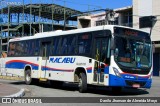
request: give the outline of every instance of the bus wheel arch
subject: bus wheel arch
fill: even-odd
[[[31,66],[26,66],[24,72],[25,83],[28,85],[34,84],[38,84],[39,80],[37,79],[32,78],[32,71]]]
[[[74,78],[75,82],[76,82],[80,83],[78,84],[79,90],[79,92],[83,93],[86,92],[87,88],[87,77],[86,72],[84,68],[79,67],[79,69],[78,67],[75,71]]]
[[[26,66],[24,72],[25,83],[28,85],[30,85],[32,83],[31,72],[31,67],[30,66]]]

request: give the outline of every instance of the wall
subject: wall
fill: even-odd
[[[77,19],[77,24],[78,22],[77,28],[91,27],[91,16],[79,16]]]
[[[135,28],[139,28],[139,20],[138,7],[138,0],[133,0],[133,27]]]
[[[133,27],[135,28],[139,28],[139,18],[142,16],[155,16],[157,17],[157,21],[153,22],[153,26],[152,33],[151,37],[152,41],[160,41],[160,29],[159,31],[160,27],[160,16],[158,16],[156,15],[160,15],[160,0],[133,0]],[[144,28],[141,30],[144,30],[148,32],[150,32],[150,28]]]
[[[152,4],[153,10],[152,12],[153,16],[157,16],[157,20],[153,28],[152,33],[152,41],[160,41],[160,0],[153,0]],[[159,16],[158,17],[158,15],[159,15]]]

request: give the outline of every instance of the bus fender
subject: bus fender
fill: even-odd
[[[32,66],[30,64],[26,64],[24,68],[24,72],[27,68],[30,68],[32,71]]]
[[[83,67],[77,67],[74,72],[74,82],[78,82],[79,81],[79,77],[80,73],[85,73],[83,74],[88,75],[86,73],[87,69]]]

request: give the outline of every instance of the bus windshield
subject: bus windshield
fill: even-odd
[[[144,40],[140,39],[135,39],[134,37],[134,39],[130,37],[123,37],[115,36],[116,49],[115,50],[115,61],[122,66],[132,68],[138,69],[145,68],[150,68],[151,66],[151,42],[143,39]]]

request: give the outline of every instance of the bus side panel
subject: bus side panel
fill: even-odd
[[[6,73],[5,70],[5,58],[0,58],[0,74],[2,75]]]
[[[53,80],[64,81],[73,82],[74,80],[74,73],[75,63],[76,65],[75,61],[76,59],[75,57],[67,56],[53,56],[55,57],[50,57],[48,61],[47,59],[46,74],[46,78],[50,79],[48,80]]]
[[[14,74],[15,75],[24,76],[24,71],[26,66],[30,66],[31,68],[32,73],[32,77],[37,78],[38,78],[37,71],[38,73],[38,65],[39,67],[38,62],[38,58],[36,57],[8,57],[7,59],[6,57],[5,63],[6,73]]]
[[[118,69],[118,70],[121,74],[122,72],[118,67],[114,60],[113,52],[112,51],[111,60],[111,66],[109,72],[109,86],[124,86],[125,84],[123,79],[119,77],[117,77],[113,69],[114,68]]]
[[[47,79],[49,80],[53,80],[62,81],[73,82],[74,78],[73,80],[74,76],[73,72],[66,72],[52,71],[47,71]]]
[[[87,69],[87,84],[92,84],[93,82],[93,71],[94,69],[92,67],[91,69]]]
[[[6,72],[7,74],[11,74],[20,76],[24,76],[24,70],[23,72],[24,68],[21,68],[21,67],[18,62],[17,60],[20,60],[16,57],[10,57],[5,59],[5,64]]]
[[[92,75],[91,71],[92,73],[92,63],[89,63],[89,58],[85,57],[77,56],[53,56],[55,57],[50,57],[47,63],[48,70],[47,71],[47,75],[46,77],[51,80],[56,80],[63,81],[74,82],[74,76],[76,69],[77,68],[79,67],[84,68],[85,72],[86,70],[87,78],[87,82],[92,82],[93,80]],[[90,74],[87,74],[88,73]]]

